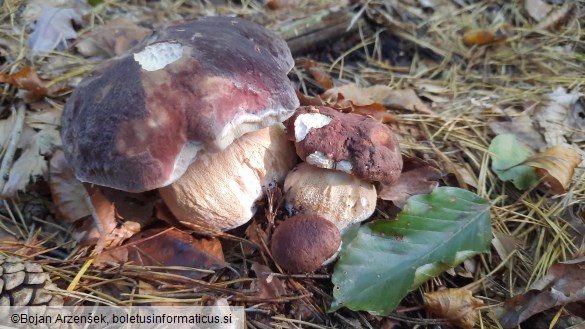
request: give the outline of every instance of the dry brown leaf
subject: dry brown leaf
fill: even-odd
[[[252,283],[251,288],[253,290],[257,290],[257,297],[264,299],[268,299],[280,297],[286,294],[286,286],[284,282],[278,278],[273,276],[270,268],[264,265],[262,265],[256,262],[257,263],[252,264],[251,269],[255,272],[257,279]]]
[[[352,102],[350,105],[353,113],[362,115],[369,116],[383,123],[389,123],[398,121],[396,117],[387,112],[387,110],[385,106],[379,103],[375,103],[368,105],[363,106],[355,105]]]
[[[468,46],[479,45],[484,45],[491,44],[495,42],[500,40],[494,32],[483,30],[476,30],[472,31],[469,31],[463,34],[463,40],[464,44]]]
[[[520,244],[520,240],[512,235],[500,233],[494,233],[494,237],[491,242],[498,255],[502,259],[507,259],[510,254],[517,250]],[[509,267],[513,266],[513,262],[509,262],[505,265]]]
[[[585,259],[581,259],[573,261],[555,264],[551,267],[546,275],[538,281],[532,285],[531,289],[524,293],[511,298],[504,303],[503,307],[496,309],[496,313],[500,320],[500,324],[505,328],[513,328],[518,326],[521,322],[538,313],[560,306],[580,317],[585,317],[585,270],[583,267]]]
[[[391,201],[398,207],[402,208],[408,199],[413,195],[430,193],[439,185],[438,181],[442,176],[441,172],[436,168],[417,158],[413,158],[403,157],[403,171],[400,176],[398,182],[392,185],[382,184],[380,183],[377,190],[379,198],[384,200]]]
[[[478,316],[477,308],[483,306],[483,301],[473,297],[472,292],[462,288],[452,288],[434,292],[425,293],[424,306],[426,310],[442,318],[449,320],[456,328],[469,329],[473,328],[477,320]]]
[[[49,175],[50,174],[49,180],[52,198],[57,210],[59,217],[70,223],[87,216],[91,216],[91,212],[83,195],[87,193],[82,183],[76,177],[72,169],[65,160],[64,153],[60,150],[54,153],[50,161]]]
[[[25,66],[17,72],[13,74],[7,75],[3,73],[0,73],[0,83],[8,83],[13,85],[20,89],[26,90],[31,92],[34,96],[38,97],[42,97],[48,94],[47,82],[42,80],[37,73],[33,68],[29,66]]]
[[[410,89],[396,90],[388,86],[378,85],[363,88],[359,87],[355,84],[348,84],[343,86],[330,89],[325,92],[322,96],[326,101],[335,103],[339,94],[343,95],[344,99],[349,100],[356,106],[365,106],[375,103],[379,103],[391,109],[415,111],[426,114],[433,114],[432,110],[418,97],[414,90]]]
[[[573,242],[576,246],[580,246],[584,245],[585,241],[585,211],[579,211],[579,205],[575,203],[575,205],[567,207],[560,216],[569,226],[566,230],[569,235],[574,238]]]
[[[100,235],[99,239],[96,243],[96,253],[99,254],[107,247],[113,247],[121,245],[122,242],[139,232],[154,221],[154,208],[155,196],[152,192],[138,193],[130,193],[102,187],[90,187],[89,191],[91,202],[94,208],[99,221],[97,224]]]
[[[306,60],[304,63],[304,68],[309,71],[315,80],[322,88],[327,89],[333,88],[333,80],[329,73],[328,73],[322,68],[320,64],[312,60]]]
[[[116,234],[115,230],[117,226],[114,203],[107,199],[98,187],[90,189],[90,198],[97,217],[93,219],[98,221],[96,225],[100,234],[99,239],[96,243],[96,253],[99,254],[108,246],[119,246],[123,241],[131,236],[130,232],[125,232],[121,235]]]
[[[97,56],[112,57],[123,53],[138,45],[146,38],[152,34],[152,30],[137,25],[125,19],[114,19],[106,24],[97,27],[91,30],[91,32],[78,38],[76,45],[77,50],[83,55],[87,57]]]
[[[524,0],[524,6],[529,15],[535,20],[540,22],[546,17],[551,10],[551,6],[542,0]]]
[[[575,3],[571,2],[565,2],[563,6],[553,11],[543,20],[536,26],[536,30],[547,30],[556,29],[567,23],[574,15],[576,11]]]
[[[245,233],[248,240],[252,242],[257,246],[261,248],[264,245],[268,245],[269,238],[266,232],[262,228],[260,224],[259,224],[257,220],[253,219],[246,229]],[[251,255],[257,248],[250,244],[244,244],[243,246],[245,255]]]
[[[296,93],[298,100],[299,98],[300,106],[323,106],[326,104],[325,103],[321,98],[317,96],[313,97],[312,96],[308,96],[297,90]]]
[[[531,156],[521,164],[537,168],[537,174],[541,177],[545,177],[545,182],[551,186],[551,192],[555,194],[560,194],[564,193],[572,178],[575,169],[582,160],[580,154],[571,148],[563,145],[556,145],[544,151]]]
[[[172,270],[171,272],[177,274],[196,279],[209,275],[210,273],[196,270],[215,270],[225,267],[224,257],[221,244],[219,240],[215,238],[194,238],[191,234],[172,228],[153,228],[136,234],[125,243],[122,249],[127,249],[128,253],[128,260],[135,265],[154,266],[168,266],[187,267],[193,270]]]
[[[495,134],[513,134],[521,142],[527,145],[534,150],[540,150],[546,147],[546,144],[543,135],[533,126],[533,119],[525,113],[520,114],[520,115],[512,117],[510,121],[490,122],[489,126]]]

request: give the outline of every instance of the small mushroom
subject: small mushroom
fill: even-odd
[[[161,195],[168,207],[178,220],[188,225],[190,223],[217,230],[228,230],[248,222],[253,216],[256,210],[254,203],[263,197],[263,188],[274,182],[282,182],[287,174],[297,161],[293,145],[286,138],[282,125],[275,126],[247,134],[241,137],[221,152],[200,157],[197,161],[190,165],[185,174],[174,183],[159,190]]]
[[[322,217],[317,215],[298,215],[287,219],[277,227],[271,239],[271,243],[270,250],[277,264],[283,268],[286,272],[294,273],[313,272],[329,260],[335,256],[341,245],[341,234],[337,228],[333,223]]]
[[[381,182],[387,184],[393,184],[400,175],[402,167],[402,159],[398,142],[395,135],[388,126],[370,117],[349,113],[344,113],[325,106],[306,106],[298,108],[293,116],[285,122],[288,138],[295,142],[297,153],[302,160],[316,167],[340,170],[364,180]]]
[[[171,184],[184,174],[190,164],[203,154],[216,153],[224,149],[240,136],[281,122],[291,116],[299,104],[294,88],[287,75],[294,63],[286,42],[275,34],[256,24],[239,18],[214,16],[192,21],[183,21],[162,27],[132,53],[127,53],[103,62],[81,81],[65,105],[61,132],[64,154],[79,180],[130,192],[142,192]]]
[[[284,183],[285,201],[285,206],[290,213],[311,214],[319,215],[331,221],[342,231],[349,225],[363,221],[370,217],[376,209],[377,194],[373,184],[341,171],[320,168],[304,163],[299,163],[287,176]]]

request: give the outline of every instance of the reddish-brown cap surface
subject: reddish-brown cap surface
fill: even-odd
[[[331,108],[323,106],[316,107],[306,106],[298,109],[293,116],[286,121],[287,137],[295,143],[297,153],[301,159],[314,166],[322,168],[340,170],[365,180],[382,182],[388,184],[394,183],[400,174],[402,167],[402,159],[398,142],[394,134],[387,125],[383,124],[372,118],[366,116],[349,113],[343,113]]]
[[[274,257],[276,262],[286,271],[290,273],[312,272],[317,269],[337,252],[341,243],[341,235],[335,224],[320,216],[316,215],[297,215],[286,220],[278,226],[273,235],[271,241],[271,252]]]
[[[80,180],[131,192],[145,191],[167,185],[179,178],[200,152],[217,152],[225,148],[236,138],[248,132],[258,130],[284,120],[292,114],[298,103],[293,87],[286,75],[293,65],[293,60],[285,42],[273,33],[254,23],[232,17],[207,17],[194,21],[180,22],[163,27],[133,53],[113,58],[99,65],[78,85],[64,108],[62,136],[65,155]]]

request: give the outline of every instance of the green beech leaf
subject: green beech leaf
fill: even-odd
[[[521,190],[525,190],[537,183],[538,179],[534,168],[526,165],[519,165],[535,153],[529,147],[522,143],[512,134],[502,134],[495,137],[492,141],[489,147],[489,151],[492,159],[492,169],[501,181],[512,181],[515,187]]]
[[[332,279],[335,286],[333,291],[334,299],[330,312],[346,306],[353,310],[364,310],[376,315],[385,315],[395,309],[403,297],[422,283],[449,268],[476,254],[489,251],[490,241],[492,237],[489,208],[489,203],[475,194],[462,189],[450,187],[440,187],[429,194],[417,195],[410,198],[396,220],[382,220],[362,226],[353,240],[342,247],[340,258],[335,267]]]

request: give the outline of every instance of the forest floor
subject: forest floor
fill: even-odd
[[[585,328],[585,173],[582,158],[585,148],[585,34],[582,29],[585,1],[399,0],[377,1],[297,0],[201,1],[35,0],[3,0],[0,15],[0,160],[0,251],[42,264],[69,304],[97,302],[106,305],[215,305],[222,302],[245,307],[248,328],[441,328],[447,326],[466,328]],[[209,236],[188,228],[168,229],[174,220],[155,192],[128,196],[77,183],[60,158],[60,118],[65,102],[80,80],[98,64],[133,47],[158,26],[174,21],[214,15],[239,16],[259,23],[280,34],[289,44],[296,64],[289,76],[307,104],[320,97],[327,103],[343,102],[355,111],[378,115],[398,133],[402,154],[423,160],[441,173],[437,183],[470,191],[490,203],[491,234],[489,252],[477,254],[409,292],[395,309],[384,315],[349,307],[327,312],[335,298],[332,280],[335,265],[324,266],[310,275],[286,275],[275,265],[267,246],[274,225],[286,218],[278,188],[260,202],[256,216],[243,227]],[[130,247],[142,240],[152,240],[152,253],[189,240],[191,259],[158,264],[137,262]],[[510,165],[532,173],[534,182],[517,172],[502,174],[510,168],[494,168],[494,157],[512,157],[516,152],[528,154]],[[389,200],[379,199],[373,219],[392,220],[400,210]],[[445,291],[443,305],[432,307],[428,301],[428,294]],[[506,135],[510,154],[494,145],[495,137]],[[67,8],[57,16],[42,7]],[[101,230],[96,227],[94,217],[101,217]]]

